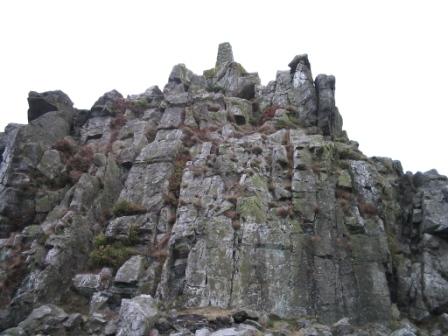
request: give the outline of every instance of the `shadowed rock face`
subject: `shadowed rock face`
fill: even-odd
[[[29,107],[28,114],[28,121],[30,122],[35,119],[48,112],[55,111],[62,109],[72,109],[73,104],[68,96],[64,92],[57,90],[59,91],[50,91],[42,93],[38,93],[33,91],[30,92],[28,98]]]
[[[5,334],[131,335],[164,334],[183,332],[247,335],[263,331],[291,333],[300,328],[305,335],[341,335],[353,332],[353,327],[376,323],[370,333],[387,335],[389,321],[401,332],[417,332],[410,322],[400,324],[399,319],[404,317],[443,329],[448,311],[448,179],[434,171],[414,174],[403,173],[400,162],[380,157],[368,158],[359,151],[357,143],[348,139],[335,103],[335,77],[322,74],[313,79],[307,54],[295,56],[286,71],[278,71],[276,80],[263,87],[256,73],[250,73],[234,60],[230,44],[220,44],[215,67],[198,76],[181,64],[174,67],[162,92],[157,86],[125,98],[116,90],[103,94],[89,111],[74,109],[70,100],[63,92],[30,93],[29,125],[10,125],[0,136],[0,330],[14,327]],[[299,321],[292,326],[279,319]],[[174,307],[179,313],[166,314]]]

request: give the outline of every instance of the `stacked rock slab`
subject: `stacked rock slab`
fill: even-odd
[[[68,96],[61,92],[29,93],[29,125],[10,124],[0,136],[0,328],[7,335],[30,335],[37,332],[55,335],[138,335],[179,333],[220,334],[289,333],[299,328],[307,335],[349,334],[359,325],[376,325],[377,334],[395,325],[396,333],[417,331],[405,317],[424,326],[436,326],[438,331],[445,330],[448,310],[448,179],[435,171],[413,174],[403,172],[399,162],[379,157],[367,158],[342,129],[342,120],[335,102],[335,77],[326,74],[313,78],[307,54],[295,55],[287,70],[277,72],[276,80],[262,86],[258,74],[248,72],[234,60],[230,43],[220,44],[215,67],[197,76],[183,64],[175,65],[163,90],[156,87],[126,98],[114,90],[103,94],[89,110],[76,110]]]

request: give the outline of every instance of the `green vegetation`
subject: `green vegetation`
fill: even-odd
[[[299,123],[288,115],[287,113],[283,114],[277,119],[275,124],[278,129],[286,128],[295,129],[299,127],[300,127]]]
[[[115,242],[111,244],[102,245],[96,248],[91,252],[89,261],[92,266],[97,267],[102,267],[107,266],[111,267],[115,269],[122,265],[131,255],[132,253],[129,248],[125,246],[120,242]]]
[[[169,182],[168,187],[169,191],[173,193],[177,199],[179,196],[180,187],[182,180],[183,171],[185,167],[187,161],[191,160],[191,158],[188,152],[180,154],[179,154],[176,159],[174,165],[174,169],[172,174],[169,178]]]
[[[103,234],[101,233],[94,238],[94,250],[90,253],[89,264],[93,267],[111,267],[116,269],[120,266],[134,254],[133,249],[129,245],[135,244],[138,240],[138,230],[136,226],[131,226],[128,234],[128,238],[125,242],[117,241],[112,241]]]
[[[94,240],[94,244],[95,248],[106,245],[107,243],[107,237],[102,233],[101,233],[96,236],[95,236]]]
[[[241,199],[241,200],[237,207],[237,212],[244,218],[253,217],[258,223],[262,223],[266,221],[266,215],[261,199],[257,196],[252,196]]]
[[[136,225],[131,225],[129,229],[128,236],[128,244],[133,245],[137,243],[139,239],[138,240],[139,235],[138,228]]]
[[[132,109],[141,112],[145,110],[149,107],[149,104],[147,100],[145,99],[138,99],[140,100],[133,101],[132,104]]]
[[[203,76],[207,79],[210,79],[215,77],[216,75],[216,68],[212,68],[208,70],[204,70],[203,72]]]

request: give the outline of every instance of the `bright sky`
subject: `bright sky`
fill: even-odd
[[[308,53],[314,77],[319,73],[335,74],[336,78],[336,101],[344,120],[344,128],[367,155],[388,156],[401,161],[405,170],[422,171],[437,168],[441,173],[448,174],[448,157],[446,153],[448,76],[447,15],[448,4],[444,0],[406,1],[394,0],[266,1],[162,0],[158,1],[68,0],[5,0],[0,2],[0,92],[1,98],[0,129],[10,122],[26,122],[28,91],[64,90],[79,108],[90,108],[94,101],[105,92],[115,88],[125,95],[142,92],[151,85],[164,86],[173,65],[183,63],[196,73],[214,66],[218,42],[228,41],[232,44],[235,58],[249,71],[258,71],[264,84],[275,78],[276,70],[285,69],[295,54]]]

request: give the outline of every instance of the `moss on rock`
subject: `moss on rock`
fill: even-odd
[[[255,219],[257,223],[262,223],[266,221],[266,212],[263,204],[261,199],[257,196],[252,196],[241,199],[237,207],[237,211],[241,217],[246,219],[251,218]]]

